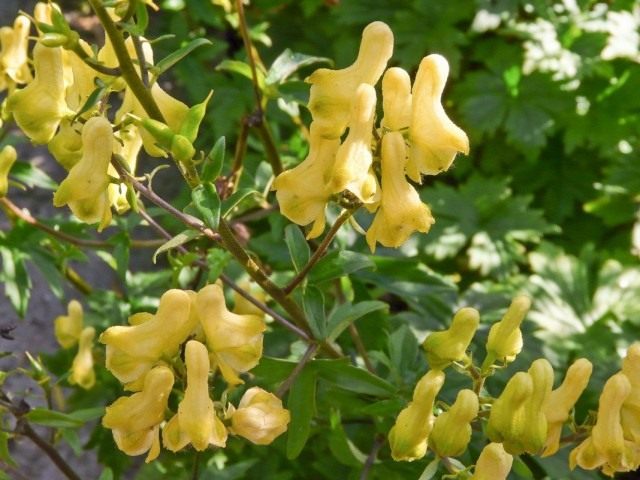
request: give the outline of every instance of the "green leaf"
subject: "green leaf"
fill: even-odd
[[[251,197],[261,197],[261,194],[253,188],[242,188],[233,193],[231,196],[222,201],[222,217],[225,218],[242,202],[247,199]]]
[[[228,264],[232,257],[230,253],[225,250],[216,248],[210,248],[207,253],[207,264],[209,268],[209,272],[208,279],[210,283],[214,282],[219,278],[227,264]]]
[[[326,324],[325,303],[324,296],[321,290],[314,285],[308,285],[305,289],[303,295],[303,309],[315,338],[324,338],[326,334]]]
[[[87,99],[80,109],[76,114],[72,121],[72,123],[76,121],[79,117],[90,110],[98,104],[98,103],[108,91],[108,87],[101,81],[96,76],[96,84],[98,85],[87,98]]]
[[[437,473],[440,460],[439,458],[435,458],[429,463],[418,479],[419,480],[429,480],[433,478]]]
[[[158,248],[154,253],[152,257],[153,263],[156,263],[157,256],[162,253],[177,247],[185,244],[201,235],[200,232],[191,229],[187,229],[173,237]]]
[[[210,40],[203,38],[198,38],[193,40],[192,40],[186,45],[171,53],[161,60],[150,69],[154,76],[158,77],[196,49],[202,46],[213,44]]]
[[[58,188],[58,184],[46,173],[34,164],[20,161],[16,161],[11,169],[10,176],[31,188],[37,187],[49,190],[55,190]]]
[[[288,432],[286,452],[288,460],[292,460],[298,457],[307,441],[311,431],[311,423],[315,409],[316,387],[316,374],[314,370],[307,365],[296,379],[290,390],[288,397],[287,406],[291,414],[291,421],[288,428]]]
[[[348,437],[339,418],[338,418],[331,430],[328,440],[329,442],[329,447],[333,455],[339,462],[352,467],[361,468],[368,457],[360,451]]]
[[[34,408],[24,416],[31,422],[40,425],[57,428],[76,428],[84,425],[85,421],[68,414],[43,408]]]
[[[3,269],[2,276],[6,296],[8,297],[12,305],[20,317],[24,317],[29,303],[31,284],[30,277],[25,266],[25,254],[22,252],[4,247],[0,247],[0,255],[2,259],[2,265]]]
[[[202,168],[201,179],[203,183],[215,181],[219,176],[222,170],[225,158],[226,140],[224,136],[222,136],[217,141],[207,156],[205,157]]]
[[[340,305],[337,309],[332,312],[327,321],[326,331],[328,331],[327,340],[332,343],[349,325],[358,319],[372,312],[379,310],[385,310],[389,308],[386,303],[378,301],[365,301],[352,305],[348,303]]]
[[[319,283],[329,281],[360,270],[374,268],[374,264],[368,255],[358,253],[344,250],[334,250],[321,259],[312,269],[309,274],[309,281],[312,283]]]
[[[4,462],[10,465],[15,467],[17,465],[12,457],[8,447],[9,436],[8,432],[0,431],[0,459]]]
[[[99,407],[95,407],[76,410],[70,413],[69,412],[69,416],[81,421],[85,422],[99,418],[103,416],[105,412],[105,408],[101,406]]]
[[[216,189],[212,183],[203,183],[192,190],[192,199],[195,207],[209,227],[215,231],[218,227],[220,216],[221,202]]]
[[[251,81],[253,81],[252,71],[250,65],[244,62],[235,60],[223,60],[216,68],[216,70],[226,71],[236,73],[240,75],[245,77]],[[260,69],[256,69],[257,76],[259,88],[262,90],[264,89],[265,79],[264,73]]]
[[[265,81],[267,85],[279,84],[286,80],[291,75],[301,68],[310,65],[318,63],[324,63],[331,64],[333,63],[331,59],[324,57],[311,56],[293,52],[287,48],[275,59],[268,72]]]
[[[349,364],[347,360],[316,360],[310,363],[318,373],[318,377],[342,389],[353,392],[363,394],[379,397],[388,397],[396,392],[394,386],[383,379],[365,370]]]
[[[292,224],[285,227],[285,240],[296,272],[300,272],[309,261],[311,255],[309,246],[301,230],[297,225]]]

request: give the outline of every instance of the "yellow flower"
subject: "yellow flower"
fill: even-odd
[[[420,379],[415,388],[412,401],[401,411],[388,435],[389,442],[393,459],[397,461],[412,461],[422,458],[426,453],[428,442],[428,438],[434,422],[433,407],[435,399],[445,380],[444,372],[437,370],[431,370]]]
[[[423,347],[426,352],[427,360],[431,368],[436,369],[443,369],[453,362],[458,361],[462,361],[466,355],[466,351],[479,325],[479,314],[477,310],[468,307],[461,309],[455,314],[450,328],[446,330],[432,333],[427,337],[423,343]]]
[[[351,66],[340,70],[318,69],[305,80],[311,84],[308,107],[317,126],[320,135],[325,138],[338,139],[345,130],[349,121],[351,106],[355,90],[362,84],[375,85],[382,74],[393,51],[393,34],[388,26],[382,22],[377,21],[370,24],[364,29],[357,59]]]
[[[145,376],[143,390],[128,397],[122,397],[106,408],[106,413],[102,420],[103,426],[112,430],[113,436],[118,448],[128,455],[139,455],[149,451],[146,463],[156,458],[160,451],[159,434],[159,427],[164,418],[169,395],[173,386],[174,378],[172,371],[167,366],[157,366],[149,371]]]
[[[409,127],[411,120],[412,105],[411,82],[409,75],[406,71],[398,67],[388,68],[382,79],[383,108],[384,116],[381,123],[382,128],[393,131],[397,131],[405,129]]]
[[[142,146],[142,140],[136,128],[131,126],[127,128],[123,128],[118,131],[116,137],[120,140],[115,142],[115,149],[114,153],[119,154],[128,166],[129,171],[134,174],[137,166],[138,155]],[[127,199],[127,187],[124,183],[116,184],[113,183],[109,185],[109,198],[112,206],[115,207],[118,213],[122,213],[129,209],[130,205]],[[108,170],[110,174],[117,176],[117,173],[111,164]]]
[[[274,395],[258,387],[252,387],[245,392],[237,408],[231,410],[231,433],[238,435],[258,445],[267,445],[271,443],[280,435],[285,432],[290,421],[290,412],[282,406],[282,401]]]
[[[525,372],[517,372],[507,383],[502,393],[493,403],[487,425],[487,435],[493,442],[502,442],[509,438],[512,430],[514,421],[521,421],[523,410],[522,406],[527,399],[533,392],[533,383],[530,375]]]
[[[504,450],[502,444],[498,443],[491,443],[484,447],[476,463],[474,473],[470,480],[506,480],[512,466],[513,457]]]
[[[488,368],[495,360],[499,360],[509,362],[513,361],[522,348],[523,344],[520,326],[531,305],[530,299],[524,295],[520,295],[513,300],[502,319],[491,327],[486,345],[487,353],[487,357],[483,363],[483,369]]]
[[[558,450],[563,424],[568,420],[569,415],[575,404],[587,385],[592,372],[592,364],[586,358],[582,358],[575,361],[568,369],[564,380],[559,387],[551,392],[547,405],[544,412],[548,423],[548,428],[547,439],[545,443],[545,449],[542,455],[544,457],[555,454]]]
[[[100,222],[98,227],[99,231],[108,226],[111,220],[111,212],[107,189],[110,183],[108,174],[108,170],[114,145],[113,129],[109,120],[104,117],[92,117],[85,124],[82,131],[82,157],[71,169],[68,175],[60,185],[54,196],[53,205],[59,207],[67,204],[76,217],[87,223],[93,223]]]
[[[469,143],[467,135],[448,118],[441,103],[441,99],[449,71],[449,65],[445,58],[435,53],[424,58],[421,62],[412,88],[412,112],[409,136],[411,146],[409,160],[407,166],[407,175],[416,182],[421,182],[421,174],[435,175],[448,169],[453,161],[457,152],[468,154],[469,150]]]
[[[13,27],[4,27],[0,28],[0,91],[17,84],[24,84],[32,81],[32,76],[28,64],[28,40],[31,24],[29,18],[23,15],[18,15],[15,20]]]
[[[196,450],[201,451],[207,448],[210,444],[221,447],[226,446],[227,433],[226,428],[215,412],[212,400],[209,396],[208,377],[210,367],[207,349],[202,343],[191,339],[186,345],[185,352],[185,359],[187,374],[187,384],[183,400],[179,404],[177,413],[169,420],[163,430],[163,442],[165,447],[174,452],[183,448],[190,442]]]
[[[22,130],[34,143],[45,144],[49,142],[54,135],[62,118],[73,113],[68,108],[65,101],[65,93],[64,70],[61,48],[48,48],[38,42],[33,49],[33,58],[35,73],[35,78],[25,87],[12,93],[6,100],[7,111],[12,114],[17,124]]]
[[[382,142],[382,189],[380,207],[366,235],[366,239],[371,251],[375,251],[376,241],[387,247],[400,247],[414,231],[426,233],[434,222],[429,207],[421,201],[417,192],[406,180],[404,170],[406,162],[406,147],[401,132],[391,132],[384,135]]]
[[[17,153],[14,147],[10,145],[5,145],[0,152],[0,197],[6,196],[8,190],[9,184],[8,175],[11,169],[17,158]]]
[[[53,156],[66,170],[70,170],[73,166],[79,162],[82,157],[82,137],[80,132],[76,130],[76,127],[71,124],[70,120],[63,119],[56,134],[48,144],[48,150]]]
[[[265,312],[256,306],[244,297],[234,290],[233,295],[234,304],[233,313],[240,315],[252,315],[260,317],[264,319],[266,315]],[[266,303],[267,297],[264,291],[258,288],[251,288],[251,284],[244,282],[238,285],[246,291],[251,294],[254,298],[263,303]]]
[[[294,223],[303,226],[314,223],[306,238],[312,239],[323,233],[325,226],[325,211],[331,192],[328,186],[334,166],[336,152],[340,144],[340,139],[326,139],[321,136],[316,123],[312,122],[310,130],[309,152],[305,160],[295,167],[280,174],[275,180],[272,187],[276,193],[281,213]]]
[[[219,368],[226,382],[233,386],[243,382],[237,374],[248,371],[257,365],[262,355],[263,333],[266,328],[262,318],[252,315],[237,315],[227,310],[222,289],[217,284],[212,284],[205,287],[198,292],[195,301],[195,307],[205,334],[213,369]]]
[[[95,373],[93,367],[94,364],[92,352],[95,334],[95,329],[92,327],[85,327],[80,334],[78,342],[78,351],[72,363],[71,372],[69,379],[69,383],[78,385],[84,389],[89,389],[93,387],[95,383]]]
[[[113,326],[104,331],[98,340],[106,346],[106,365],[115,377],[123,383],[133,382],[138,379],[151,369],[162,358],[170,359],[178,353],[180,344],[184,342],[197,325],[197,317],[191,313],[191,300],[189,294],[181,290],[173,289],[162,294],[157,312],[153,318],[138,324],[130,326]]]
[[[54,321],[54,330],[55,336],[59,344],[64,348],[70,348],[78,342],[83,326],[83,309],[81,304],[75,300],[71,300],[67,307],[67,315],[58,316]]]
[[[374,86],[362,83],[357,89],[354,95],[349,123],[349,131],[347,137],[336,153],[335,163],[331,177],[330,186],[331,193],[337,194],[347,190],[357,197],[360,201],[366,204],[377,204],[380,194],[376,178],[371,169],[373,159],[371,149],[371,145],[373,137],[373,123],[375,118],[376,96]]]
[[[622,373],[626,376],[630,383],[631,387],[631,393],[625,401],[621,410],[621,419],[626,438],[640,445],[640,342],[636,342],[629,347],[625,358],[622,363]]]
[[[458,456],[463,454],[467,447],[470,441],[472,432],[471,423],[477,416],[479,408],[478,396],[472,390],[464,389],[458,393],[455,402],[448,411],[443,413],[436,418],[433,428],[429,437],[429,444],[431,449],[441,457]]]
[[[94,70],[90,67],[74,53],[68,52],[66,57],[69,69],[71,70],[71,83],[67,86],[66,93],[66,102],[70,109],[77,112],[83,106],[90,95],[96,88],[94,81],[97,76]],[[84,40],[80,39],[79,46],[91,57],[91,48]],[[95,105],[90,112],[97,108]]]

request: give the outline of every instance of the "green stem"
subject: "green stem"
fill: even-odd
[[[108,67],[98,62],[94,59],[89,56],[79,43],[76,43],[71,50],[74,53],[88,66],[98,72],[107,75],[116,77],[122,74],[121,70],[118,68],[114,68]]]

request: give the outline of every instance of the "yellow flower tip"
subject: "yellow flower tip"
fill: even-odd
[[[507,453],[501,443],[491,443],[484,447],[476,463],[474,473],[471,478],[473,480],[506,480],[511,469],[513,461],[513,457]]]
[[[415,461],[425,456],[428,444],[428,438],[434,422],[433,407],[435,399],[445,380],[445,374],[439,370],[429,370],[418,382],[414,390],[412,401],[399,414],[394,425],[389,432],[388,436],[392,457],[396,461]]]
[[[407,168],[408,175],[415,181],[420,182],[420,174],[435,175],[449,168],[458,152],[469,154],[469,141],[465,132],[453,123],[446,114],[441,102],[444,89],[449,71],[449,65],[445,58],[435,53],[424,58],[421,62],[412,88],[412,110],[409,136],[411,145],[409,162]]]
[[[640,445],[640,342],[636,342],[629,347],[627,354],[622,363],[622,373],[626,376],[630,383],[631,387],[631,393],[624,403],[621,412],[622,424],[626,438]],[[638,455],[640,462],[640,452]]]
[[[385,129],[396,131],[404,129],[409,127],[411,121],[412,101],[410,76],[406,71],[398,67],[392,67],[387,70],[384,75],[382,81],[383,110],[384,114],[381,125]]]
[[[72,363],[71,372],[69,379],[69,383],[77,385],[84,389],[89,389],[93,387],[95,383],[95,373],[93,367],[94,364],[92,352],[95,334],[95,329],[92,327],[85,327],[80,334],[78,342],[79,346],[78,351]]]
[[[8,175],[13,165],[17,159],[17,153],[15,149],[12,145],[5,145],[0,152],[0,197],[6,196],[8,189],[9,182],[8,179]]]
[[[256,306],[243,296],[234,290],[233,295],[234,304],[233,313],[240,315],[252,315],[264,318],[265,316],[265,312]],[[243,282],[239,286],[257,300],[263,303],[266,303],[267,299],[266,293],[262,289],[256,288],[254,290],[248,282]]]
[[[210,365],[207,348],[201,343],[191,339],[186,345],[185,352],[185,359],[187,374],[187,385],[184,397],[178,407],[178,412],[168,422],[163,431],[163,440],[166,448],[174,452],[183,448],[190,442],[196,450],[201,451],[207,448],[210,444],[221,447],[226,446],[227,432],[215,412],[213,402],[209,396],[208,377]]]
[[[428,441],[431,449],[435,451],[440,457],[455,457],[463,454],[467,447],[470,441],[472,432],[471,423],[477,416],[479,408],[479,402],[478,397],[472,390],[462,389],[458,394],[454,403],[448,411],[441,414],[436,419]]]
[[[423,343],[428,362],[431,368],[442,369],[446,368],[449,364],[455,361],[461,361],[465,358],[466,351],[479,325],[479,312],[472,308],[466,307],[461,309],[455,314],[450,328],[446,330],[432,333],[427,337]]]
[[[287,430],[290,419],[290,412],[283,407],[281,400],[273,394],[258,387],[252,387],[245,392],[238,406],[231,416],[231,432],[244,438],[257,445],[269,445],[279,436]]]
[[[80,338],[83,327],[83,309],[81,304],[76,300],[71,300],[67,307],[67,315],[58,316],[54,321],[54,334],[59,344],[65,349],[74,346]]]
[[[559,449],[560,440],[563,424],[568,420],[570,413],[578,399],[586,387],[592,372],[592,364],[585,357],[577,360],[570,366],[562,383],[559,387],[552,391],[544,410],[544,413],[547,420],[548,430],[543,457],[550,456],[556,453]]]
[[[393,34],[388,26],[382,22],[373,22],[364,29],[357,59],[351,66],[340,70],[318,69],[305,80],[311,84],[309,106],[313,119],[318,125],[318,129],[324,138],[339,138],[345,130],[349,119],[353,95],[360,84],[364,83],[372,86],[376,84],[393,52]]]
[[[513,361],[520,352],[523,345],[522,335],[520,326],[532,304],[530,300],[527,296],[521,295],[514,299],[501,320],[492,326],[490,330],[486,347],[488,356],[494,360],[499,360],[509,362]]]
[[[224,295],[220,286],[212,284],[203,288],[197,293],[194,303],[201,324],[212,359],[212,368],[219,368],[225,379],[231,386],[243,382],[237,375],[248,371],[257,365],[262,355],[263,333],[266,328],[264,320],[260,316],[234,314],[227,309],[225,302]]]
[[[30,19],[24,15],[18,15],[14,21],[13,27],[0,27],[0,76],[7,78],[9,83],[18,84],[24,84],[30,82],[32,79],[28,64],[28,39],[31,23]]]
[[[375,251],[376,241],[385,247],[398,248],[403,244],[413,232],[427,233],[434,221],[428,206],[422,202],[416,189],[406,180],[404,170],[406,163],[406,147],[401,132],[390,132],[383,136],[382,145],[381,173],[382,179],[380,207],[366,235],[366,239],[371,251]]]

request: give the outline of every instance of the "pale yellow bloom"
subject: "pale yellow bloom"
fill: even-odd
[[[65,96],[64,68],[61,48],[48,48],[37,42],[33,50],[33,58],[35,74],[35,78],[25,87],[12,93],[6,100],[7,111],[13,114],[15,121],[22,130],[34,143],[45,144],[49,142],[54,135],[62,118],[73,113],[66,105]]]
[[[502,444],[498,443],[491,443],[484,447],[476,463],[474,473],[470,480],[506,480],[511,469],[513,461],[513,457],[504,450]]]
[[[34,8],[34,18],[38,23],[42,23],[50,25],[52,24],[52,8],[55,8],[52,3],[46,2],[37,2]]]
[[[542,455],[544,457],[555,454],[558,450],[563,424],[568,420],[569,415],[575,404],[587,385],[592,372],[592,364],[586,358],[582,358],[575,361],[568,369],[564,380],[560,386],[551,392],[547,405],[544,412],[548,423],[548,428],[547,439],[545,443],[545,449]]]
[[[82,157],[71,169],[68,175],[60,185],[54,196],[53,203],[57,207],[67,204],[76,217],[87,223],[94,223],[99,222],[98,230],[105,228],[111,222],[111,212],[107,189],[110,183],[108,174],[108,170],[114,145],[113,129],[108,119],[101,117],[91,117],[85,124],[82,131]]]
[[[371,251],[375,251],[376,241],[387,247],[400,247],[414,231],[427,233],[434,222],[429,207],[421,201],[417,191],[408,182],[405,177],[404,169],[406,162],[406,147],[401,132],[390,132],[383,136],[381,165],[382,173],[381,202],[373,222],[366,233],[366,239]]]
[[[511,433],[513,429],[513,423],[517,421],[523,421],[523,405],[533,392],[533,382],[531,376],[525,372],[516,372],[507,383],[501,395],[493,402],[487,426],[487,436],[494,442],[502,442],[511,437]]]
[[[490,330],[486,346],[487,352],[487,358],[483,364],[483,368],[497,360],[508,362],[513,361],[517,355],[522,349],[523,343],[520,325],[530,308],[531,302],[529,298],[521,294],[513,300],[503,318],[492,326]]]
[[[206,449],[210,444],[220,447],[226,446],[227,432],[225,426],[215,413],[213,403],[209,395],[208,378],[210,367],[207,348],[200,342],[192,340],[186,344],[185,353],[185,361],[187,373],[187,384],[183,400],[179,403],[177,413],[168,421],[163,430],[163,442],[166,448],[174,452],[180,450],[190,443],[199,451]]]
[[[257,365],[262,355],[263,339],[263,333],[266,328],[263,318],[252,315],[238,315],[231,312],[227,309],[222,289],[218,285],[212,284],[206,286],[198,292],[195,301],[195,307],[206,337],[207,345],[209,349],[213,369],[219,368],[226,382],[232,385],[243,383],[238,374],[248,371]]]
[[[138,155],[142,146],[142,139],[135,127],[131,126],[127,128],[123,128],[118,131],[116,135],[115,149],[114,153],[119,154],[124,161],[128,166],[130,172],[134,174],[137,167]],[[124,183],[116,184],[113,183],[109,185],[109,198],[112,205],[118,213],[122,213],[129,209],[130,205],[127,199],[127,187]],[[108,171],[112,175],[117,176],[117,173],[111,164]]]
[[[245,392],[239,404],[237,409],[232,409],[230,414],[231,422],[231,433],[238,435],[258,445],[267,445],[271,443],[280,435],[286,431],[290,420],[290,414],[288,410],[283,408],[282,401],[274,395],[258,387],[252,387]]]
[[[448,169],[453,161],[458,151],[468,155],[469,149],[469,141],[467,135],[447,117],[441,102],[441,98],[449,72],[449,65],[445,58],[435,53],[424,58],[421,62],[412,88],[412,112],[409,136],[411,146],[409,161],[407,165],[407,175],[416,182],[421,182],[421,174],[435,175]]]
[[[479,408],[479,401],[476,393],[468,389],[459,390],[459,392],[454,403],[449,410],[443,413],[436,418],[433,428],[429,437],[429,442],[430,448],[442,457],[457,456],[462,455],[465,451],[470,441],[472,432],[471,423],[477,416]]]
[[[450,327],[446,330],[432,333],[426,338],[422,345],[425,350],[429,366],[433,369],[442,369],[446,367],[451,363],[457,361],[462,361],[466,355],[466,351],[474,336],[479,324],[479,312],[472,308],[466,307],[461,309],[455,314]]]
[[[66,170],[70,170],[73,166],[79,162],[82,157],[82,138],[81,133],[77,130],[83,126],[79,124],[71,125],[71,121],[67,119],[63,119],[56,134],[47,145],[49,151],[53,156]]]
[[[0,28],[0,91],[17,84],[24,84],[29,82],[33,79],[28,64],[28,38],[31,25],[29,18],[23,15],[16,16],[13,27],[4,27]]]
[[[102,420],[103,426],[112,430],[113,436],[118,448],[128,455],[139,455],[148,452],[146,463],[156,458],[160,451],[159,434],[159,427],[164,418],[169,395],[173,386],[174,378],[172,371],[167,366],[156,366],[145,375],[143,390],[128,397],[121,397],[108,407]]]
[[[314,121],[317,122],[319,134],[323,137],[336,139],[340,137],[345,130],[349,121],[352,101],[356,90],[362,83],[374,86],[380,78],[393,51],[393,34],[388,26],[382,22],[377,21],[370,24],[364,29],[357,59],[351,66],[340,70],[318,69],[305,80],[311,84],[309,101],[308,105]]]
[[[54,321],[54,330],[55,336],[59,344],[64,348],[69,348],[75,345],[78,341],[83,328],[83,309],[81,304],[76,300],[71,300],[67,307],[67,315],[58,316]]]
[[[435,399],[445,380],[444,372],[437,370],[431,370],[420,379],[415,388],[412,401],[401,411],[388,435],[389,442],[393,459],[397,461],[414,461],[425,456],[428,444],[428,438],[434,422],[433,407]]]
[[[69,383],[77,385],[84,389],[89,389],[93,387],[95,383],[95,377],[93,357],[92,353],[95,334],[95,329],[92,327],[85,327],[80,334],[78,342],[78,351],[72,363],[71,372],[69,379]]]
[[[104,331],[100,337],[99,341],[106,345],[106,367],[123,383],[134,382],[146,373],[161,359],[169,360],[178,353],[180,344],[184,342],[197,325],[197,317],[191,313],[191,300],[189,294],[181,290],[173,289],[162,294],[157,312],[153,318],[132,326],[113,326]]]
[[[66,102],[70,109],[77,112],[84,104],[91,94],[96,88],[94,81],[98,74],[74,53],[68,52],[66,58],[71,75],[70,81],[66,89]],[[79,42],[80,47],[91,57],[91,48],[84,40],[80,39]]]
[[[409,74],[401,68],[398,67],[388,68],[383,77],[382,82],[383,110],[384,114],[381,124],[382,128],[394,131],[399,131],[409,127],[411,120],[412,106],[411,83]]]
[[[233,295],[234,306],[232,312],[241,315],[252,315],[260,317],[264,319],[266,315],[264,311],[259,308],[234,290]],[[256,299],[262,303],[266,303],[267,299],[266,293],[262,289],[256,288],[251,288],[251,284],[244,282],[238,285],[249,293]]]
[[[8,190],[9,184],[8,175],[13,165],[17,159],[17,153],[14,147],[10,145],[5,145],[0,151],[0,197],[6,196]]]
[[[627,354],[622,363],[622,373],[626,376],[630,383],[631,387],[631,393],[625,401],[621,410],[621,419],[626,438],[634,442],[640,446],[640,342],[636,342],[628,348]]]
[[[312,239],[323,233],[326,224],[325,211],[331,192],[328,186],[332,173],[335,161],[335,156],[340,143],[339,139],[323,139],[314,121],[310,128],[309,152],[305,160],[295,167],[280,174],[275,180],[272,188],[275,190],[281,213],[294,223],[303,226],[314,223],[306,238]]]
[[[337,150],[335,162],[330,182],[331,193],[337,194],[347,190],[365,204],[375,204],[379,201],[380,193],[376,178],[371,169],[373,159],[371,148],[373,137],[373,125],[375,117],[376,97],[375,89],[370,85],[364,83],[359,86],[353,95],[353,99],[350,118],[348,123],[349,129],[347,137]]]

